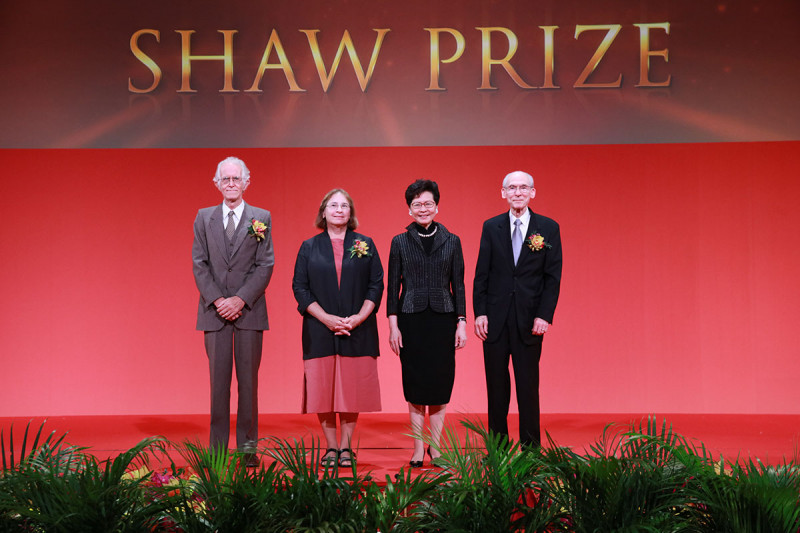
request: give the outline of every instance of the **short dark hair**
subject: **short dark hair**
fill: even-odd
[[[327,229],[327,222],[324,216],[324,212],[331,197],[337,193],[341,193],[346,199],[350,207],[350,217],[347,224],[347,228],[354,231],[358,226],[355,207],[351,197],[344,189],[336,188],[328,192],[322,199],[315,222],[315,226],[320,229]]]
[[[409,185],[405,192],[405,198],[408,206],[410,206],[413,200],[425,192],[431,192],[435,202],[438,206],[440,195],[438,185],[435,181],[424,179],[419,179]]]

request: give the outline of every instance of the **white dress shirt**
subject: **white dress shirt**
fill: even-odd
[[[530,220],[530,211],[526,208],[523,214],[519,219],[521,221],[520,230],[522,235],[523,245],[527,234],[527,231]],[[513,234],[515,227],[514,221],[518,219],[517,218],[510,209],[509,212],[510,221],[511,229],[511,235],[513,240]]]
[[[233,217],[235,225],[234,227],[238,229],[238,224],[242,217],[245,204],[243,200],[236,208],[232,209],[228,207],[224,202],[222,205],[223,215],[222,220],[224,230],[227,227],[229,212],[233,211],[234,215]]]

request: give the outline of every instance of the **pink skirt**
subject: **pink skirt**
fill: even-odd
[[[304,360],[304,383],[302,407],[302,413],[320,413],[341,412],[348,413],[381,411],[380,388],[377,367],[377,357],[345,357],[334,355],[318,358]]]

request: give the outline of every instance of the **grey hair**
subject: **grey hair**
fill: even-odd
[[[530,187],[533,188],[534,184],[533,177],[529,174],[523,171],[513,171],[505,176],[502,185],[505,189],[508,185],[509,180],[520,175],[527,177],[530,182]]]
[[[213,180],[215,183],[219,183],[222,177],[220,174],[220,170],[223,165],[227,163],[232,163],[236,164],[240,167],[241,171],[242,182],[243,186],[248,186],[250,179],[250,172],[245,163],[240,159],[236,157],[230,157],[226,158],[218,164]]]

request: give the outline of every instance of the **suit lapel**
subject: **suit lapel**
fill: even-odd
[[[336,273],[335,260],[333,252],[332,242],[330,236],[325,229],[320,235],[320,252],[324,260],[323,265],[324,263],[327,272],[326,277],[329,279],[327,283],[330,287],[332,291],[338,291],[340,283],[336,278]],[[346,253],[344,254],[342,267],[343,271],[342,278],[344,278],[344,266],[346,255]],[[347,246],[347,235],[345,235],[345,249]]]
[[[501,245],[500,248],[506,256],[506,260],[512,270],[515,268],[511,238],[511,231],[510,218],[508,212],[501,219],[498,225],[499,237]]]
[[[409,240],[414,243],[414,245],[418,247],[424,254],[424,248],[422,244],[422,240],[416,228],[415,224],[413,222],[406,227],[409,236]]]
[[[431,250],[431,255],[433,255],[437,249],[441,247],[445,242],[447,240],[448,232],[445,227],[441,224],[437,223],[438,228],[435,235],[433,237],[434,241]]]
[[[353,270],[356,265],[352,262],[358,259],[357,257],[351,258],[348,249],[353,246],[355,239],[355,235],[353,231],[348,229],[344,237],[341,276],[338,285],[340,293],[346,293],[352,290],[352,286]]]
[[[537,221],[532,209],[528,208],[530,217],[526,234],[517,266],[519,266],[523,261],[528,259],[532,252],[527,243],[532,235],[539,233]]]
[[[229,262],[229,257],[224,232],[224,228],[222,220],[222,205],[218,205],[216,209],[213,210],[208,222],[211,239],[220,252],[220,256],[224,258],[225,262]]]
[[[253,217],[254,219],[251,207],[245,203],[241,219],[234,235],[234,245],[231,254],[231,258],[233,257],[241,246],[248,234],[247,228],[251,223]]]

